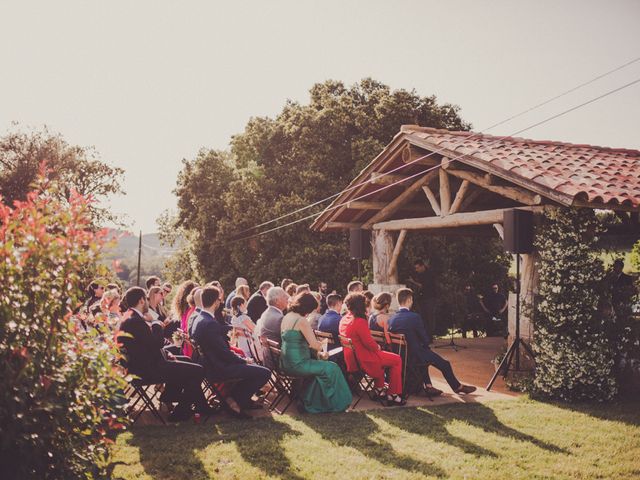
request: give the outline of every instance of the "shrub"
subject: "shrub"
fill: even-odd
[[[114,431],[122,427],[121,393],[124,380],[115,367],[118,358],[114,338],[97,332],[82,335],[70,317],[70,310],[80,302],[85,272],[94,271],[104,234],[90,229],[89,201],[74,192],[63,206],[53,186],[41,180],[37,190],[28,194],[27,199],[10,208],[0,202],[0,367],[0,478],[54,479],[97,478],[105,475],[110,439]]]
[[[615,376],[615,355],[607,332],[613,327],[611,316],[599,310],[603,298],[602,283],[605,275],[604,266],[594,250],[599,224],[592,210],[563,208],[547,214],[544,224],[535,237],[540,257],[539,299],[536,303],[535,320],[536,337],[533,346],[536,356],[536,373],[532,388],[536,395],[572,401],[585,399],[610,400],[617,392],[617,384]]]

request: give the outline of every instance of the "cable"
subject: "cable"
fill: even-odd
[[[428,168],[419,172],[373,191],[342,203],[328,208],[321,211],[264,231],[245,237],[219,244],[219,246],[223,246],[257,237],[295,224],[312,218],[318,216],[327,211],[332,211],[345,205],[351,202],[356,201],[386,189],[402,183],[452,162],[467,155],[468,154],[461,154],[433,167]],[[546,119],[512,133],[509,137],[519,134],[553,120],[615,93],[627,88],[640,82],[640,78],[609,91],[580,104],[546,118]],[[502,141],[502,137],[498,137],[495,141]],[[433,153],[441,152],[441,150],[435,150]],[[344,189],[341,193],[348,191]],[[466,137],[467,139],[472,137]]]
[[[578,90],[626,67],[640,61],[640,56],[615,68],[597,76],[572,88],[550,98],[534,106],[524,110],[490,126],[482,129],[470,136],[465,138],[465,141],[478,136],[494,128],[524,115]],[[370,180],[353,185],[327,197],[273,219],[251,227],[236,233],[235,236],[241,235],[247,232],[273,223],[318,205],[335,198],[344,193],[369,183]],[[383,173],[376,178],[381,178],[386,175],[391,174],[429,157],[436,152],[430,153],[399,166],[387,172]]]

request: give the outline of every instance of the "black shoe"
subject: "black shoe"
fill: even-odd
[[[201,415],[206,415],[208,416],[216,414],[219,410],[215,408],[207,405],[207,406],[198,407],[195,409],[195,413],[197,413]]]
[[[455,391],[455,393],[469,394],[477,390],[477,387],[468,385],[461,385]]]
[[[430,386],[426,386],[425,388],[424,386],[425,394],[429,397],[435,397],[440,395],[444,392],[434,387]]]
[[[407,401],[406,398],[405,398],[400,395],[394,394],[395,395],[390,395],[391,398],[387,397],[386,401],[385,406],[389,407],[406,405]]]
[[[192,417],[191,412],[190,412],[186,410],[174,410],[168,417],[169,421],[174,422],[183,422],[188,420]]]

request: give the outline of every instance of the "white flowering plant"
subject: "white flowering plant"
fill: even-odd
[[[559,208],[546,213],[543,223],[537,231],[535,243],[539,253],[539,298],[535,305],[534,323],[536,334],[533,348],[536,355],[536,372],[532,387],[533,393],[539,396],[569,401],[588,400],[606,401],[617,395],[618,387],[616,376],[616,352],[609,333],[613,330],[613,316],[602,306],[606,298],[603,282],[605,275],[604,265],[598,256],[595,246],[602,227],[591,209]]]

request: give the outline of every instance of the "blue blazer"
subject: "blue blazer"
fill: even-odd
[[[340,346],[339,335],[339,326],[341,318],[340,314],[332,310],[327,310],[325,314],[320,317],[318,323],[318,330],[324,332],[333,334],[334,341],[336,346]]]
[[[246,364],[245,360],[239,356],[230,349],[227,335],[227,329],[216,320],[212,315],[205,311],[201,311],[193,323],[192,329],[193,333],[193,339],[196,343],[201,354],[200,361],[203,366],[208,377],[214,379],[224,374],[225,368],[233,364]]]
[[[428,363],[428,359],[430,354],[429,343],[429,337],[424,326],[422,319],[418,313],[404,309],[397,312],[388,319],[388,329],[390,333],[404,334],[407,342],[408,354],[409,363],[419,365]]]

